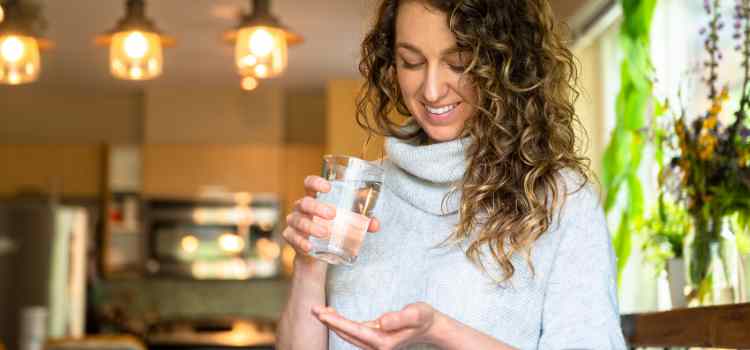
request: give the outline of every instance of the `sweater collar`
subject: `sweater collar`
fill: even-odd
[[[416,207],[435,215],[449,215],[457,212],[460,202],[460,195],[457,191],[446,197],[446,195],[457,187],[462,179],[467,167],[465,151],[469,144],[469,138],[458,139],[451,141],[427,145],[417,145],[409,141],[388,136],[385,143],[385,147],[389,162],[386,163],[387,182],[394,193]]]

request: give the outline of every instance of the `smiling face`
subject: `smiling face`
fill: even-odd
[[[459,51],[453,34],[448,27],[446,14],[429,6],[422,1],[408,0],[399,5],[396,22],[396,41],[395,45],[397,77],[404,102],[411,113],[433,142],[443,142],[453,140],[461,136],[466,121],[476,113],[476,91],[468,76],[463,73],[470,59],[469,54]]]

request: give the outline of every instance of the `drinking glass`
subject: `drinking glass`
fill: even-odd
[[[311,248],[310,255],[332,264],[343,264],[350,265],[355,262],[367,231],[380,191],[383,181],[384,169],[377,165],[355,157],[339,155],[325,155],[323,159],[322,177],[329,181],[332,189],[326,193],[319,192],[316,197],[318,201],[328,204],[336,208],[336,217],[332,220],[328,220],[317,217],[312,217],[314,222],[326,228],[329,235],[325,238],[310,236]]]

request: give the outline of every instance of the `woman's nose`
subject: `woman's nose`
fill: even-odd
[[[435,65],[430,65],[426,71],[425,79],[423,85],[423,96],[426,102],[435,103],[441,100],[448,92],[448,85],[446,79],[446,74],[440,70],[440,68]]]

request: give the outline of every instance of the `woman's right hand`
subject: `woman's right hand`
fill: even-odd
[[[300,200],[296,201],[291,213],[286,217],[287,225],[288,225],[282,233],[283,238],[295,249],[296,253],[295,260],[299,261],[301,259],[311,263],[319,260],[311,258],[308,254],[311,249],[310,236],[322,238],[328,237],[329,233],[325,227],[312,221],[314,216],[328,220],[333,220],[336,215],[336,208],[331,205],[317,201],[314,196],[318,192],[326,192],[330,191],[331,187],[330,183],[322,177],[312,175],[305,178],[304,184],[307,195]],[[373,217],[368,228],[368,232],[376,232],[379,228],[379,221]]]

